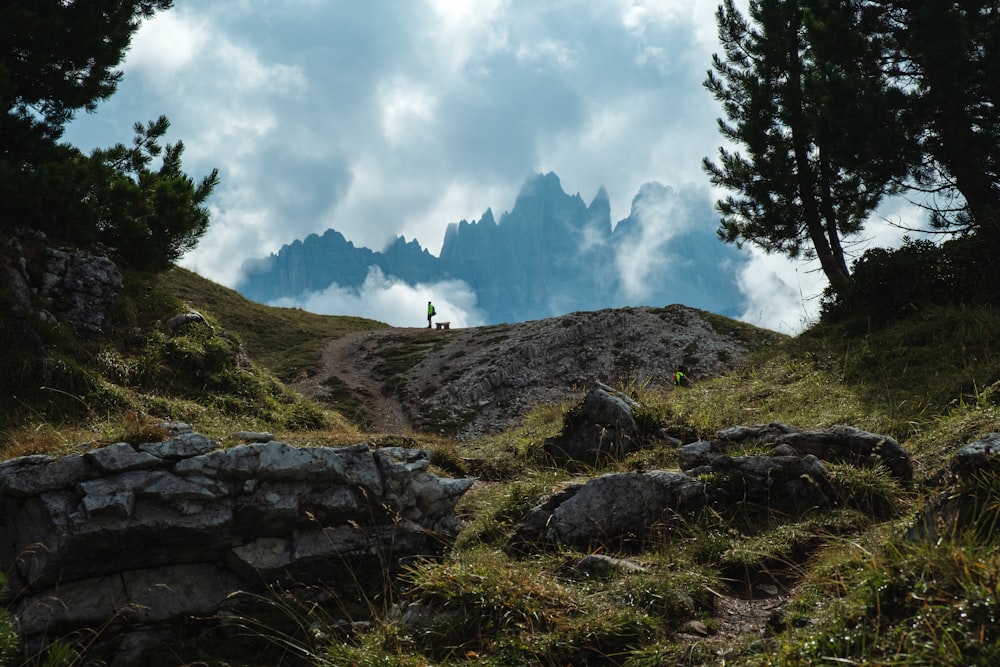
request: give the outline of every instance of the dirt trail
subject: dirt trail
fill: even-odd
[[[331,378],[335,378],[356,395],[364,397],[366,401],[364,414],[374,432],[396,434],[405,432],[411,428],[398,398],[390,392],[386,392],[382,384],[374,376],[375,357],[372,353],[384,331],[360,331],[331,340],[324,351],[316,373],[290,385],[292,389],[307,396],[320,399],[331,392],[325,385]],[[419,335],[423,329],[390,329],[393,335],[412,333]]]

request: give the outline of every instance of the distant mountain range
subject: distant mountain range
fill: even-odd
[[[476,306],[490,324],[541,319],[575,311],[645,305],[660,306],[679,303],[735,318],[743,312],[745,299],[736,279],[747,257],[717,237],[718,219],[709,199],[700,191],[676,190],[658,183],[646,183],[633,199],[630,215],[612,226],[609,199],[603,186],[588,207],[579,195],[566,195],[555,173],[531,176],[524,184],[512,209],[497,220],[488,208],[479,221],[451,223],[447,227],[440,256],[436,257],[418,243],[399,237],[382,252],[356,246],[334,229],[284,246],[275,255],[247,260],[243,266],[244,279],[236,289],[250,299],[264,303],[323,290],[335,284],[342,288],[359,289],[373,266],[386,275],[411,285],[463,280],[477,296]]]

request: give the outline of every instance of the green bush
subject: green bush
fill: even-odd
[[[822,318],[827,321],[852,321],[869,325],[880,325],[923,310],[928,306],[961,303],[992,303],[997,299],[996,282],[998,270],[988,248],[975,235],[948,241],[939,245],[927,240],[904,239],[903,245],[896,249],[875,248],[867,251],[854,263],[850,283],[839,291],[827,287],[822,304]]]

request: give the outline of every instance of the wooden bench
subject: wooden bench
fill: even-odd
[[[439,330],[444,329],[450,329],[450,322],[437,322],[435,327]]]

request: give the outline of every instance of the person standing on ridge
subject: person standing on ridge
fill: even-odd
[[[427,308],[427,322],[428,320],[427,328],[430,329],[432,325],[432,317],[436,315],[436,311],[431,301],[428,301]]]

